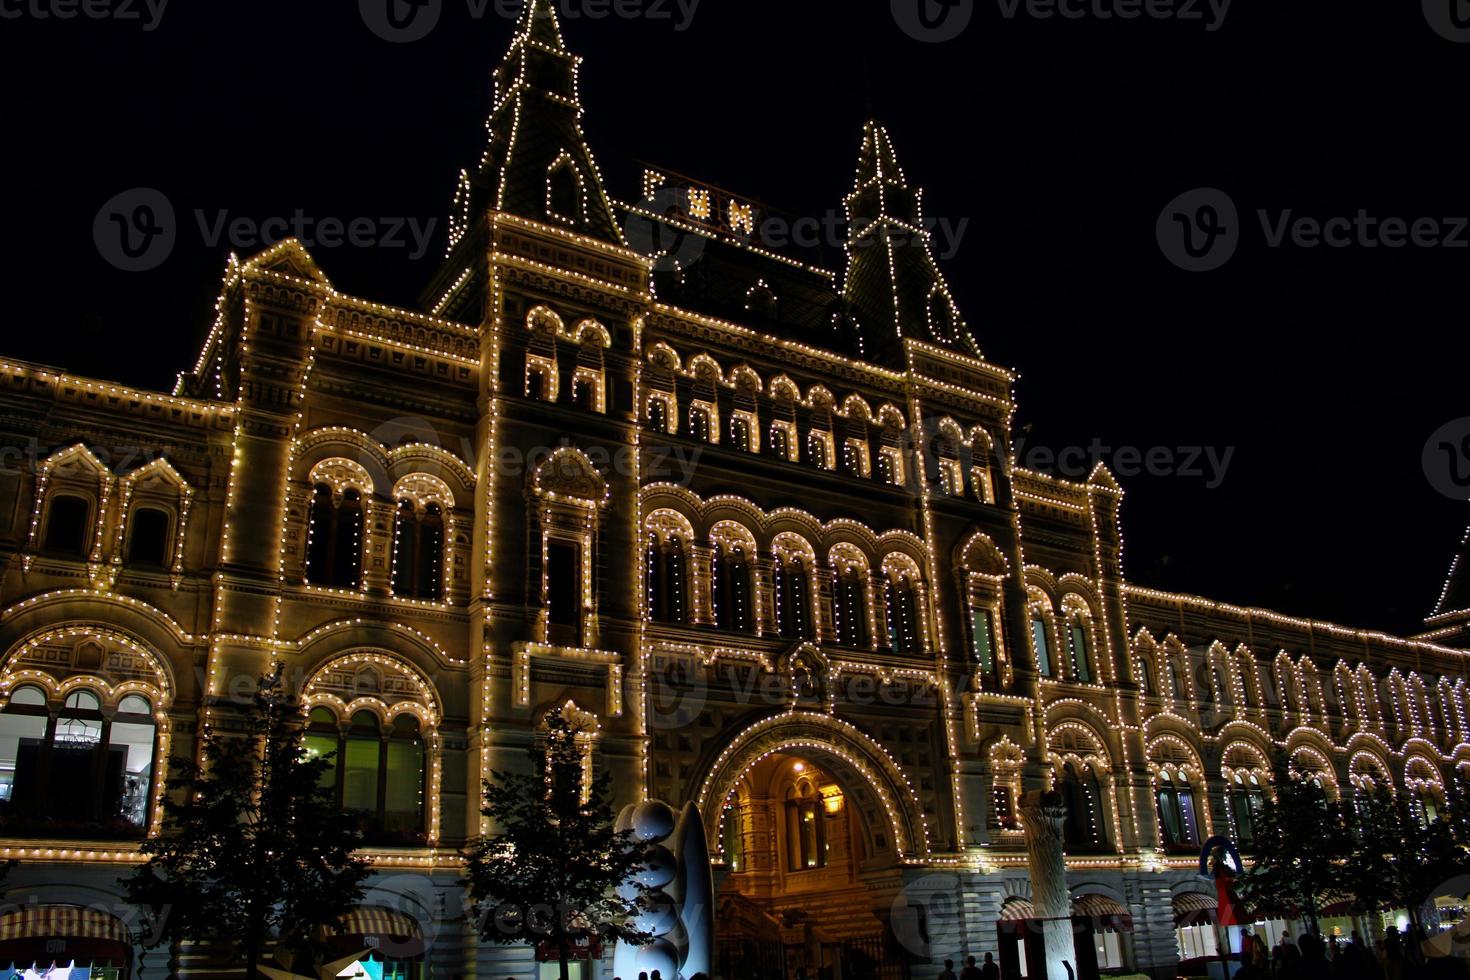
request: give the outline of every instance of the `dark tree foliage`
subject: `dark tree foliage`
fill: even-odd
[[[263,680],[245,711],[244,732],[205,731],[202,767],[187,757],[171,760],[163,835],[142,844],[148,861],[123,881],[131,900],[150,911],[150,943],[217,938],[233,941],[244,957],[247,978],[256,976],[268,938],[279,935],[281,955],[293,959],[315,955],[323,929],[335,928],[360,899],[368,866],[353,854],[361,842],[352,817],[337,809],[332,791],[321,784],[331,767],[330,757],[309,759],[302,745],[300,706],[283,691],[280,669]]]
[[[483,814],[491,819],[495,833],[474,843],[467,854],[467,885],[479,913],[481,938],[501,944],[529,942],[553,951],[560,963],[562,980],[569,978],[568,962],[576,944],[582,940],[646,944],[651,937],[637,928],[642,888],[628,883],[643,866],[643,856],[630,831],[617,831],[610,796],[610,775],[604,774],[589,783],[584,779],[583,749],[572,726],[559,709],[548,716],[545,745],[531,751],[533,770],[530,774],[495,772],[485,785]]]
[[[1324,788],[1310,779],[1299,779],[1291,775],[1284,759],[1276,761],[1275,800],[1267,800],[1255,822],[1257,857],[1240,881],[1240,894],[1244,903],[1254,914],[1305,918],[1312,930],[1316,931],[1319,910],[1342,894],[1346,887],[1346,864],[1352,853],[1353,840],[1338,808],[1331,803]]]
[[[1421,908],[1437,894],[1437,886],[1467,872],[1466,849],[1455,838],[1450,821],[1426,818],[1406,794],[1393,795],[1386,786],[1378,785],[1374,792],[1343,803],[1343,813],[1352,835],[1353,849],[1346,866],[1346,886],[1360,912],[1406,909],[1417,933],[1422,924]]]

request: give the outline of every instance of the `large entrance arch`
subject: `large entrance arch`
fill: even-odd
[[[827,770],[850,791],[872,830],[878,851],[889,851],[898,859],[919,860],[929,857],[928,828],[916,795],[892,756],[878,743],[853,725],[827,715],[802,711],[791,711],[759,721],[740,732],[717,758],[703,784],[697,802],[706,827],[712,855],[720,856],[720,820],[725,804],[743,776],[764,758],[780,753],[803,757]]]
[[[790,976],[801,966],[811,975],[868,976],[875,965],[895,959],[889,916],[898,880],[896,869],[903,862],[928,855],[927,829],[917,799],[894,760],[877,744],[853,726],[822,713],[793,711],[757,722],[739,734],[713,764],[698,799],[713,853],[720,864],[717,911],[720,971],[725,975]]]

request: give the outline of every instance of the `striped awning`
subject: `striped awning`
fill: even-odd
[[[1188,926],[1210,924],[1216,921],[1217,901],[1214,896],[1198,892],[1187,892],[1174,896],[1172,901],[1174,918],[1176,926]]]
[[[1104,895],[1091,893],[1075,896],[1073,900],[1073,918],[1084,918],[1093,920],[1094,929],[1131,931],[1133,927],[1132,915],[1127,908],[1117,901]]]
[[[23,939],[88,939],[130,944],[130,938],[126,926],[116,918],[103,912],[76,906],[62,905],[29,906],[0,916],[0,941]]]
[[[1013,897],[1006,900],[1000,911],[1000,921],[1014,921],[1032,919],[1036,917],[1033,904],[1028,900],[1017,897]]]
[[[355,909],[344,918],[343,927],[337,934],[347,936],[388,937],[400,942],[422,938],[421,931],[416,921],[408,915],[383,907],[360,907]]]

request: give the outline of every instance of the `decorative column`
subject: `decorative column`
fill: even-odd
[[[1033,791],[1027,794],[1020,811],[1023,822],[1032,884],[1032,904],[1043,931],[1046,965],[1046,980],[1071,980],[1076,974],[1076,960],[1071,919],[1071,900],[1067,884],[1063,848],[1063,828],[1067,813],[1059,794],[1052,791]]]

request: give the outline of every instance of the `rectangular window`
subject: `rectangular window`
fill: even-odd
[[[869,474],[868,446],[864,440],[858,439],[847,439],[844,445],[844,464],[848,474],[861,478],[866,478]]]
[[[988,608],[972,607],[972,638],[974,659],[984,674],[993,674],[995,669],[993,619],[992,612]]]
[[[577,545],[554,540],[547,547],[546,587],[547,591],[548,623],[554,626],[575,627],[580,625],[581,600],[580,550]]]
[[[1053,673],[1044,619],[1035,616],[1031,621],[1031,629],[1033,645],[1039,672],[1043,677],[1051,677]]]

